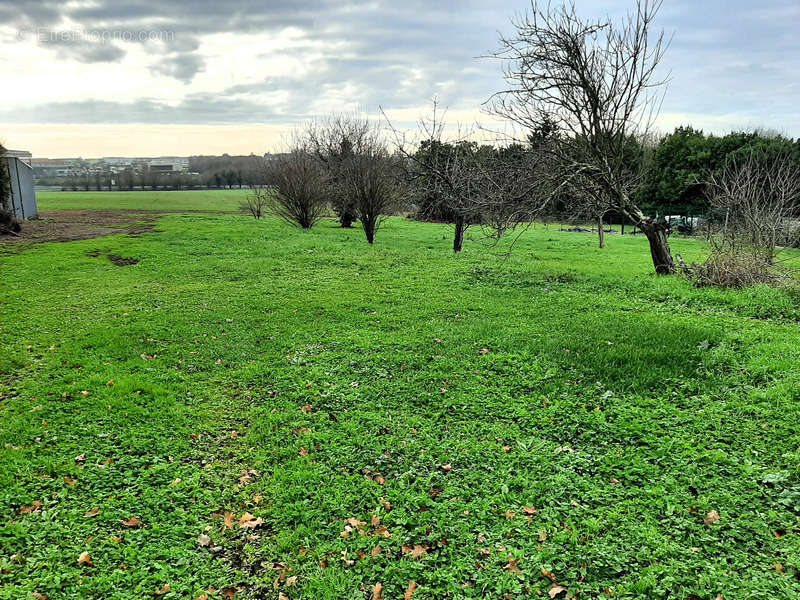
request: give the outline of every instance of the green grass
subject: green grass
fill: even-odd
[[[160,218],[157,233],[36,246],[2,258],[3,397],[0,420],[0,599],[29,598],[34,591],[53,598],[194,598],[208,588],[233,588],[238,598],[368,599],[379,582],[386,599],[402,598],[412,580],[415,598],[548,598],[543,568],[579,598],[800,598],[800,299],[788,291],[694,289],[679,277],[653,277],[645,239],[609,237],[602,252],[593,236],[536,229],[525,234],[505,261],[507,242],[491,249],[473,239],[454,257],[448,227],[390,218],[370,247],[359,230],[341,230],[329,219],[306,233],[274,220],[258,222],[240,215],[170,215]],[[672,247],[690,261],[704,251],[695,241],[675,239]],[[119,268],[105,258],[108,253],[141,259],[138,264]],[[256,529],[238,528],[245,511],[264,521]],[[224,529],[224,511],[236,513],[233,529]],[[134,516],[145,526],[131,529],[120,522]],[[76,562],[82,551],[91,553],[92,566]],[[209,547],[197,545],[201,533],[212,538]],[[402,551],[418,544],[418,559]],[[703,524],[713,510],[721,519]],[[20,514],[38,500],[41,508]]]
[[[232,189],[228,190],[199,190],[143,192],[139,191],[125,192],[80,191],[76,192],[38,191],[36,195],[39,210],[45,211],[60,210],[147,210],[172,211],[239,212],[241,204],[248,193],[248,189]]]

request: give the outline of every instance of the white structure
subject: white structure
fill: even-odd
[[[6,165],[10,177],[11,201],[10,209],[16,219],[29,219],[38,215],[38,211],[33,181],[33,170],[31,166],[31,153],[26,151],[6,150]]]

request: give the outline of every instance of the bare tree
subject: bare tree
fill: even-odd
[[[256,187],[251,197],[263,201],[261,208],[269,201],[271,195],[274,199],[275,209],[278,215],[286,221],[305,229],[311,228],[324,214],[327,206],[325,173],[316,159],[308,150],[296,144],[289,152],[268,160],[263,159],[264,179],[269,185]]]
[[[646,136],[660,105],[661,96],[653,92],[665,82],[656,79],[656,70],[665,52],[664,33],[652,35],[652,24],[661,4],[660,0],[636,0],[636,9],[618,24],[608,20],[589,21],[579,17],[572,1],[558,7],[534,1],[530,11],[513,22],[517,33],[511,37],[500,37],[500,49],[492,56],[504,60],[504,76],[510,87],[495,94],[489,101],[490,111],[528,130],[535,130],[548,123],[555,127],[557,143],[547,145],[553,159],[551,175],[556,179],[551,189],[572,194],[577,202],[594,203],[596,216],[612,209],[630,219],[647,237],[656,274],[668,274],[676,272],[668,241],[669,225],[645,214],[633,200],[642,180],[641,161],[630,161],[631,141]]]
[[[252,186],[251,192],[246,197],[245,201],[242,205],[242,209],[250,213],[256,219],[261,219],[264,215],[268,206],[273,200],[271,188],[262,185]]]
[[[373,127],[369,120],[356,114],[351,115],[333,115],[311,122],[303,131],[304,142],[326,170],[328,197],[342,227],[349,228],[358,217],[354,199],[349,193],[345,180],[346,163],[356,154],[360,153],[369,142]]]
[[[422,217],[446,220],[454,225],[453,251],[462,251],[465,232],[472,225],[479,224],[498,240],[506,231],[520,223],[529,223],[544,207],[547,201],[539,188],[544,179],[539,177],[539,171],[541,154],[535,151],[536,144],[532,141],[526,146],[515,144],[499,148],[487,145],[480,145],[462,133],[452,140],[446,140],[443,135],[445,124],[438,112],[438,102],[434,100],[431,116],[419,120],[419,141],[411,141],[389,124],[394,136],[398,153],[405,158],[406,176],[420,201]]]

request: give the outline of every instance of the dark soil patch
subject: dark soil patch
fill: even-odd
[[[153,211],[109,211],[64,210],[60,211],[42,211],[38,219],[21,222],[21,230],[17,235],[0,237],[0,246],[7,247],[22,243],[64,242],[96,238],[114,234],[127,234],[131,236],[157,232],[155,222],[160,213]]]
[[[119,255],[113,254],[108,254],[107,257],[113,264],[120,267],[134,265],[140,262],[140,260],[136,258],[130,257],[123,257]]]

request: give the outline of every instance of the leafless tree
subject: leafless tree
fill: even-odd
[[[543,208],[548,199],[540,188],[545,179],[539,176],[541,153],[534,151],[531,145],[523,146],[518,144],[497,148],[472,141],[470,134],[461,132],[452,139],[444,139],[445,122],[438,110],[438,103],[434,99],[431,117],[420,119],[417,139],[410,140],[389,123],[398,153],[405,159],[406,175],[424,207],[422,215],[448,219],[454,226],[453,251],[461,252],[465,233],[471,225],[479,224],[496,239],[520,223],[529,223]]]
[[[605,207],[622,214],[638,226],[647,237],[656,274],[674,274],[675,268],[668,241],[669,225],[645,214],[633,200],[641,182],[641,161],[631,161],[631,142],[646,135],[659,108],[661,97],[656,90],[665,82],[655,76],[666,47],[663,33],[652,34],[653,22],[661,4],[660,0],[636,0],[635,9],[619,23],[606,20],[591,21],[579,17],[571,0],[558,7],[533,0],[530,11],[513,22],[516,30],[512,37],[500,37],[500,48],[493,56],[503,60],[505,78],[510,87],[495,94],[488,102],[490,111],[528,130],[536,130],[547,122],[556,128],[556,142],[547,146],[552,155],[551,176],[556,179],[551,189],[572,194],[577,201],[597,203],[594,213]]]
[[[323,166],[326,172],[328,197],[338,217],[341,227],[349,228],[358,217],[353,197],[349,193],[345,178],[346,163],[356,154],[361,153],[371,142],[374,126],[369,120],[357,114],[347,115],[334,114],[313,121],[302,131],[303,141]]]
[[[295,143],[289,152],[270,159],[263,159],[264,179],[269,185],[256,187],[251,197],[264,201],[263,207],[273,196],[276,213],[286,221],[305,229],[311,228],[324,214],[327,206],[325,173],[311,152],[300,144]]]

